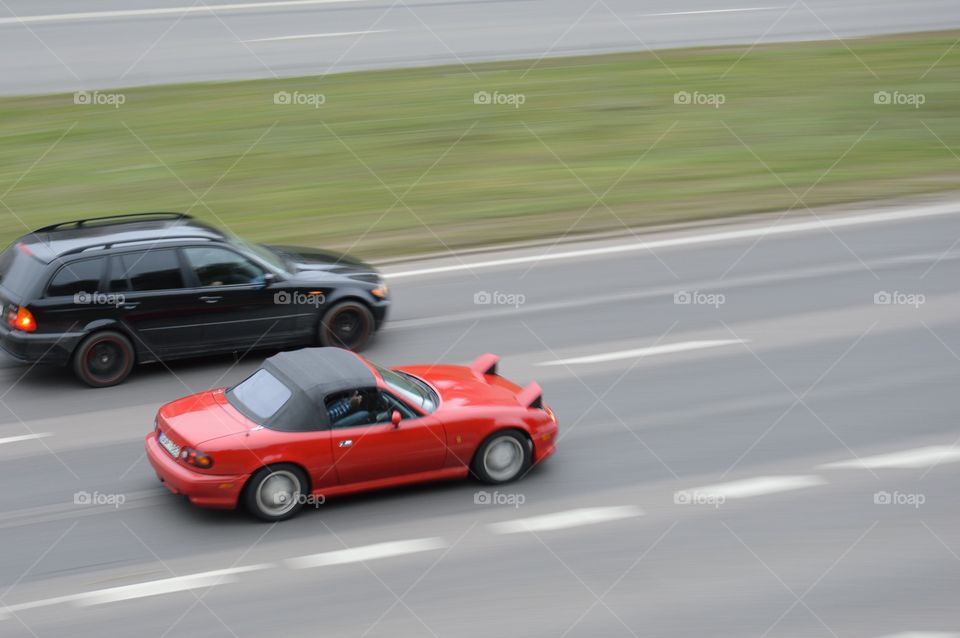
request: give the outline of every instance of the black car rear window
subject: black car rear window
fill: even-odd
[[[177,289],[184,287],[179,259],[175,249],[149,249],[141,252],[131,253],[121,255],[116,258],[113,272],[111,276],[111,289],[115,291],[129,289],[135,291],[143,291]],[[116,268],[119,261],[120,269]]]
[[[47,296],[68,296],[80,293],[90,293],[99,292],[102,277],[106,261],[105,257],[98,257],[69,263],[61,267],[50,281],[47,290]]]
[[[0,285],[16,295],[25,296],[30,293],[44,269],[46,264],[29,253],[28,249],[21,244],[17,243],[10,246],[0,255]]]

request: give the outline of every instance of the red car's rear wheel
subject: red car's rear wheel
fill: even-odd
[[[292,465],[275,465],[262,468],[251,477],[245,489],[244,500],[248,510],[256,517],[269,522],[275,522],[285,520],[297,514],[303,506],[306,494],[308,493],[307,480],[302,470]]]

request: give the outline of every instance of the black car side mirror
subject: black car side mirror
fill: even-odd
[[[263,283],[264,287],[269,286],[277,280],[277,276],[273,273],[269,272],[265,272],[263,276]]]
[[[399,428],[402,416],[400,412],[394,409],[391,414],[391,422],[394,428]]]

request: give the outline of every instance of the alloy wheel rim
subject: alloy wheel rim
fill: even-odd
[[[493,479],[497,481],[505,481],[514,478],[522,466],[524,457],[522,446],[518,440],[509,436],[504,436],[496,439],[489,445],[484,454],[483,462],[486,473]]]
[[[260,510],[272,516],[281,516],[291,511],[297,504],[301,490],[300,481],[293,473],[285,470],[281,470],[272,473],[261,482],[257,490],[256,496],[257,504]]]

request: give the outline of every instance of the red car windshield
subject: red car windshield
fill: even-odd
[[[378,366],[374,366],[387,386],[406,400],[422,409],[425,413],[431,413],[436,410],[439,400],[435,392],[423,381],[411,375],[405,373],[382,368]]]

